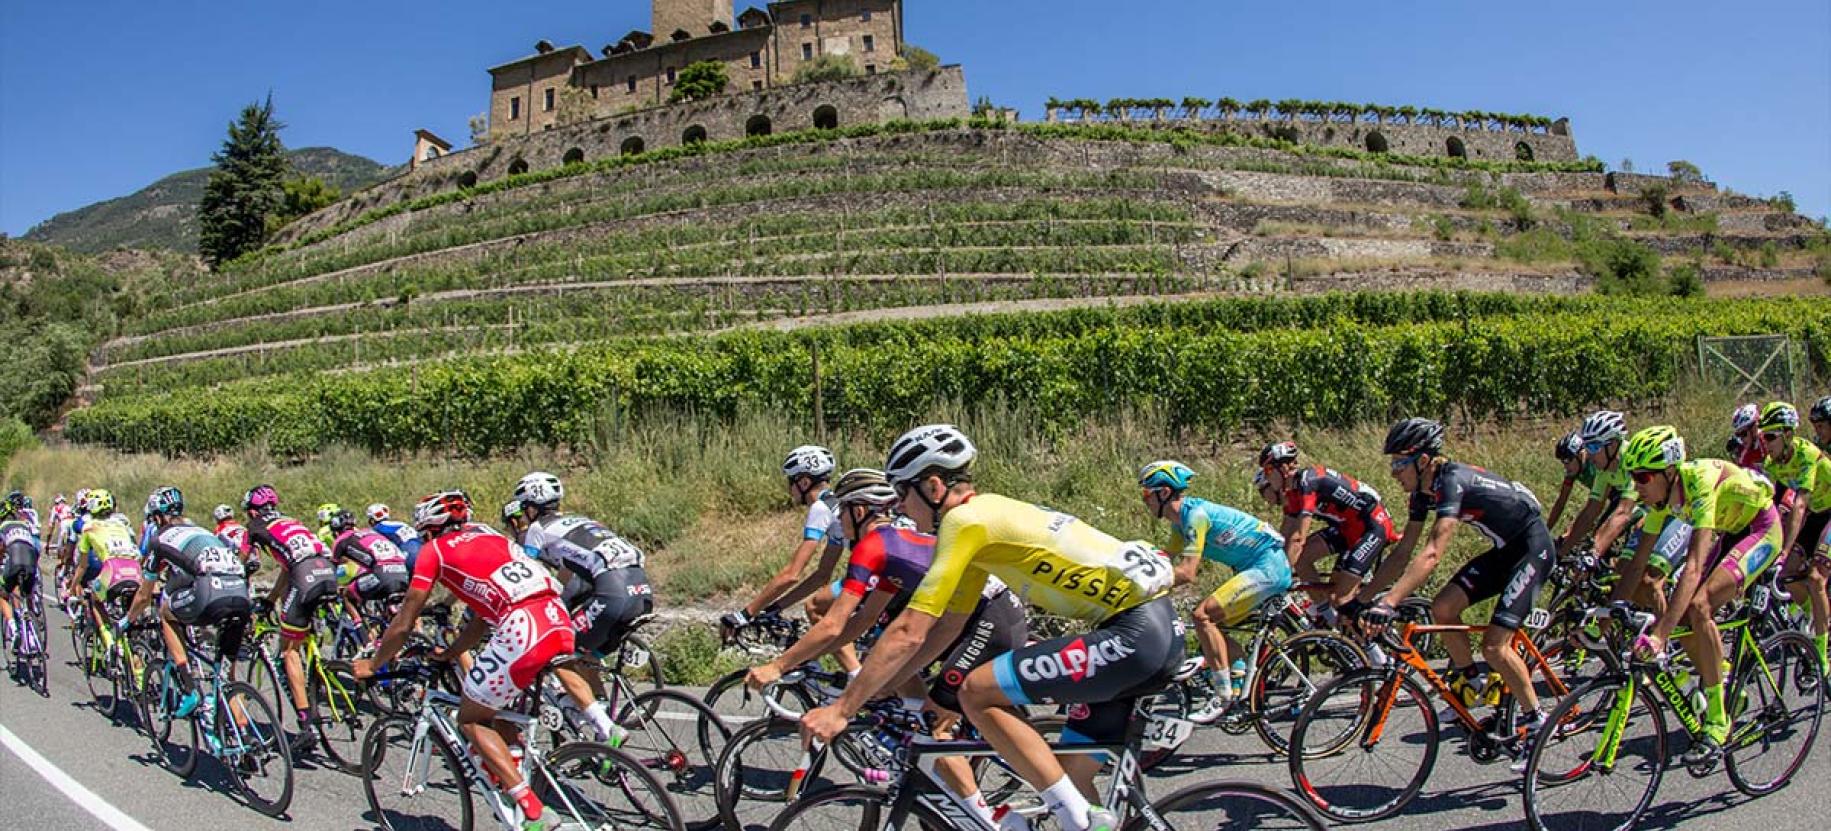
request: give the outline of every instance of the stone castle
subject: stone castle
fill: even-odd
[[[733,18],[733,0],[653,0],[650,31],[633,30],[595,55],[584,46],[557,47],[543,40],[534,54],[491,68],[490,138],[497,139],[531,135],[566,124],[632,112],[667,103],[681,71],[695,62],[712,61],[726,66],[730,93],[760,92],[789,84],[800,68],[824,56],[844,56],[865,76],[905,69],[902,0],[786,0],[768,3],[766,11],[752,6]]]

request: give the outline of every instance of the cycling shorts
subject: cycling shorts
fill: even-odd
[[[290,567],[289,587],[281,605],[281,632],[284,639],[290,641],[303,641],[311,633],[313,617],[320,606],[336,599],[338,587],[336,569],[328,559],[315,556]]]
[[[1396,542],[1401,538],[1384,506],[1377,506],[1364,517],[1356,515],[1338,524],[1324,527],[1319,534],[1331,552],[1337,555],[1335,571],[1343,571],[1363,579],[1376,568],[1381,554],[1388,545]]]
[[[1831,509],[1807,515],[1787,560],[1788,564],[1801,571],[1812,567],[1831,568]]]
[[[653,611],[652,588],[644,570],[638,566],[609,570],[596,579],[593,592],[572,607],[572,624],[576,632],[575,647],[577,651],[601,658],[620,648],[633,623]]]
[[[1735,534],[1721,534],[1709,561],[1736,578],[1742,591],[1746,591],[1760,575],[1780,559],[1783,533],[1778,510],[1770,505],[1756,515],[1742,532]]]
[[[1449,582],[1462,590],[1471,604],[1498,596],[1490,621],[1491,625],[1507,629],[1518,630],[1533,608],[1538,590],[1555,560],[1555,545],[1542,518],[1534,518],[1520,534],[1505,544],[1479,555],[1456,572]]]
[[[370,571],[357,576],[350,584],[350,590],[357,599],[366,602],[382,602],[397,596],[404,595],[409,586],[411,575],[398,564],[381,567],[381,571]]]
[[[1218,624],[1224,626],[1234,626],[1244,621],[1261,605],[1288,592],[1292,585],[1292,576],[1289,568],[1253,568],[1238,572],[1226,580],[1210,597],[1223,610]]]
[[[958,691],[973,670],[1005,654],[1024,646],[1028,640],[1027,616],[1021,602],[1007,589],[988,599],[982,599],[961,634],[945,652],[940,671],[930,686],[929,696],[938,706],[959,713]]]
[[[1170,597],[1164,596],[1110,616],[1090,633],[1056,638],[1026,646],[998,657],[992,665],[999,686],[1013,704],[1058,703],[1071,705],[1061,740],[1074,744],[1115,744],[1123,741],[1137,698],[1160,691],[1171,681],[1184,656],[1185,645]]]
[[[101,562],[94,578],[90,582],[90,587],[94,594],[106,602],[123,598],[137,590],[143,576],[139,561],[123,558],[112,558]]]
[[[3,562],[0,562],[0,591],[12,591],[16,589],[24,593],[36,592],[38,580],[38,556],[36,551],[28,546],[16,545],[7,549]]]
[[[213,625],[233,616],[247,617],[252,607],[246,578],[222,576],[205,576],[197,579],[188,586],[175,587],[168,582],[166,598],[167,607],[178,621],[187,625]]]
[[[491,636],[462,680],[463,697],[495,710],[507,708],[522,691],[531,686],[540,671],[556,660],[571,655],[575,648],[575,632],[559,599],[555,597],[540,597],[508,610],[498,622]]]

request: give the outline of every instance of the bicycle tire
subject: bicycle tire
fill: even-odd
[[[1294,787],[1314,809],[1333,820],[1346,823],[1369,822],[1389,817],[1403,810],[1417,796],[1435,766],[1440,732],[1436,712],[1422,685],[1409,674],[1390,667],[1361,670],[1339,676],[1322,686],[1300,714],[1291,736],[1292,752],[1287,753],[1289,770]],[[1346,791],[1325,784],[1328,794],[1316,786],[1323,760],[1370,751],[1356,747],[1365,730],[1370,707],[1388,682],[1399,685],[1392,709],[1382,721],[1382,745],[1422,744],[1423,752],[1417,771],[1384,802],[1346,804]],[[1384,733],[1393,713],[1415,709],[1422,721],[1423,739],[1401,742]],[[1336,709],[1345,707],[1351,722],[1338,734],[1323,734],[1317,747],[1307,743],[1319,717],[1332,719],[1327,729],[1332,730]],[[1366,776],[1352,774],[1338,778],[1359,788],[1365,788]],[[1343,700],[1331,704],[1338,695]]]
[[[889,794],[882,789],[861,785],[847,785],[823,790],[799,799],[776,816],[768,827],[772,831],[796,831],[812,823],[805,815],[828,808],[832,803],[853,802],[860,804],[858,831],[879,831],[884,828],[884,817],[888,811]],[[938,828],[950,828],[943,819],[936,817],[921,817],[927,810],[918,803],[913,818],[920,822],[926,822]],[[836,827],[826,823],[823,827]]]
[[[1757,797],[1780,790],[1792,780],[1812,750],[1823,716],[1825,678],[1818,671],[1816,647],[1803,633],[1783,632],[1767,639],[1759,648],[1774,676],[1764,674],[1761,663],[1744,659],[1725,695],[1727,707],[1731,707],[1732,724],[1742,723],[1746,717],[1758,718],[1762,725],[1750,732],[1732,726],[1731,739],[1725,749],[1725,769],[1734,787],[1746,794]],[[1804,725],[1804,739],[1790,759],[1781,756],[1782,765],[1774,775],[1753,774],[1751,760],[1767,754],[1751,752],[1771,748],[1771,738],[1791,734]],[[1797,709],[1783,699],[1788,690],[1802,696]],[[1747,702],[1740,707],[1731,702]]]
[[[404,781],[404,776],[391,776],[392,771],[383,770],[392,757],[402,760],[403,769],[413,763],[410,752],[417,719],[405,716],[389,716],[374,721],[364,739],[362,754],[362,775],[365,798],[377,822],[385,831],[473,831],[475,811],[469,780],[456,752],[434,731],[427,735],[427,751],[437,755],[450,784],[434,785],[431,779],[420,786],[414,796],[394,795],[399,799],[419,806],[418,797],[427,794],[449,794],[455,799],[455,817],[444,814],[438,822],[425,821],[428,814],[410,813],[384,806],[377,789],[392,790],[389,784]],[[436,775],[435,765],[428,763],[428,776]],[[393,739],[405,739],[400,745],[391,744]]]
[[[241,682],[230,682],[222,688],[220,697],[214,702],[217,733],[226,746],[232,736],[238,745],[246,745],[252,748],[239,754],[231,752],[221,761],[238,791],[251,808],[268,817],[281,817],[290,805],[295,787],[295,773],[287,740],[279,718],[251,686]],[[255,769],[266,772],[277,768],[278,793],[269,796],[258,791],[248,771],[240,764],[244,759],[252,761]],[[245,728],[235,723],[232,706],[240,698],[249,723]]]
[[[714,781],[720,816],[727,830],[751,827],[746,822],[747,807],[762,806],[770,813],[785,802],[789,773],[800,760],[799,724],[779,718],[766,718],[752,722],[735,732],[718,761]],[[824,748],[814,753],[802,785],[804,794],[809,786],[820,781],[820,774],[826,765],[829,753]],[[765,742],[775,744],[772,754],[762,754],[752,751],[752,747],[767,746]],[[776,755],[781,758],[763,759],[760,755]],[[751,761],[746,762],[745,753],[752,753]]]
[[[548,811],[557,812],[564,827],[635,829],[660,829],[664,831],[687,831],[677,807],[663,784],[636,759],[618,750],[598,742],[574,742],[561,747],[543,760],[531,774],[531,784]],[[579,793],[578,783],[588,781],[605,787],[603,792],[620,794],[631,799],[631,809],[618,811],[610,808],[602,798],[588,800],[594,811],[588,820],[579,810],[584,801],[569,795]],[[577,776],[568,776],[575,768]]]
[[[1630,720],[1636,704],[1645,712],[1645,723],[1652,728],[1647,738],[1623,744],[1616,750],[1617,763],[1606,769],[1594,768],[1592,752],[1580,754],[1582,762],[1567,770],[1543,771],[1550,750],[1573,741],[1583,741],[1578,747],[1590,746],[1583,737],[1597,735],[1611,720],[1588,718],[1575,711],[1592,701],[1614,700],[1631,681],[1627,676],[1613,673],[1592,679],[1559,702],[1547,716],[1546,726],[1533,736],[1527,754],[1523,800],[1529,827],[1535,831],[1560,831],[1570,825],[1552,820],[1558,812],[1541,803],[1550,795],[1568,792],[1580,787],[1588,779],[1613,781],[1622,750],[1632,746],[1646,761],[1632,767],[1647,772],[1649,779],[1642,795],[1622,820],[1613,826],[1614,831],[1627,831],[1637,826],[1651,806],[1663,779],[1667,756],[1667,735],[1662,703],[1648,686],[1635,684],[1627,713],[1618,716],[1623,724]],[[1584,829],[1594,828],[1590,821],[1598,813],[1595,800],[1579,799],[1584,812],[1577,826]],[[1619,793],[1620,786],[1607,789]],[[1569,730],[1564,725],[1581,725]],[[1553,767],[1564,768],[1561,760]],[[1610,711],[1620,706],[1618,699]]]
[[[362,707],[367,698],[359,692],[364,685],[357,680],[350,665],[340,661],[328,661],[321,664],[319,670],[309,672],[308,696],[314,731],[318,734],[319,744],[332,766],[343,772],[353,774],[360,771],[360,751],[367,727]]]
[[[193,718],[178,718],[173,715],[184,693],[183,685],[177,682],[176,673],[168,677],[167,672],[168,663],[162,659],[145,667],[145,684],[149,690],[158,690],[158,694],[147,696],[143,701],[141,716],[146,734],[152,741],[154,750],[168,769],[187,781],[196,770],[201,742],[199,727]],[[175,727],[181,722],[186,735],[180,734],[180,742],[171,741]]]
[[[1252,689],[1248,693],[1247,704],[1253,714],[1253,727],[1262,742],[1277,755],[1285,755],[1289,748],[1289,733],[1303,707],[1327,679],[1317,677],[1318,673],[1338,676],[1352,670],[1368,667],[1368,660],[1364,650],[1352,640],[1332,631],[1312,630],[1270,644],[1258,660]],[[1289,680],[1294,686],[1272,688],[1272,680]],[[1296,677],[1285,677],[1294,671]]]
[[[636,759],[668,788],[688,829],[710,829],[720,824],[715,778],[717,762],[731,739],[732,731],[708,706],[688,694],[671,690],[652,690],[639,694],[623,705],[615,721],[629,732],[618,749]]]
[[[1315,811],[1298,799],[1282,791],[1256,784],[1243,782],[1214,782],[1188,786],[1154,802],[1152,806],[1170,828],[1191,828],[1189,824],[1179,825],[1168,817],[1180,810],[1191,807],[1199,808],[1202,817],[1199,827],[1221,831],[1232,829],[1249,829],[1322,831],[1324,824]],[[1214,815],[1216,802],[1224,802],[1230,819],[1235,812],[1245,813],[1245,818],[1218,824]],[[1125,831],[1148,831],[1153,825],[1147,817],[1136,816],[1124,826]]]
[[[83,650],[81,656],[86,683],[96,710],[113,720],[112,712],[103,709],[103,699],[108,698],[112,704],[112,689],[113,683],[107,654],[101,643],[101,636],[92,630],[85,634]]]

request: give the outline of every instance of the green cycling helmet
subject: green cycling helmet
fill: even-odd
[[[1140,470],[1139,485],[1148,488],[1167,487],[1178,493],[1187,490],[1196,474],[1193,470],[1179,462],[1171,460],[1164,460],[1151,463]]]
[[[1775,401],[1767,404],[1762,410],[1759,425],[1760,429],[1764,431],[1772,431],[1784,428],[1790,430],[1797,429],[1800,420],[1798,410],[1789,403],[1781,401]]]
[[[1632,436],[1623,449],[1621,463],[1624,469],[1629,472],[1665,470],[1686,460],[1685,442],[1672,426],[1656,426],[1643,429]]]

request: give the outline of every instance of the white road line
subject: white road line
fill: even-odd
[[[148,827],[119,810],[67,774],[33,749],[4,726],[0,724],[0,742],[73,802],[116,831],[151,831]]]

